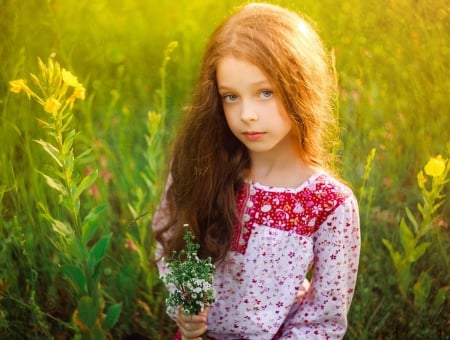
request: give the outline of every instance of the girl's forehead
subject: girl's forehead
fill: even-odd
[[[244,58],[237,58],[232,56],[228,56],[220,59],[217,64],[216,75],[219,81],[237,81],[246,79],[251,78],[253,83],[257,83],[270,82],[270,77],[259,66],[252,62]]]
[[[218,59],[216,65],[216,71],[220,69],[224,70],[225,69],[244,69],[250,72],[262,74],[265,78],[271,78],[264,69],[258,62],[245,57],[231,55],[227,55]]]

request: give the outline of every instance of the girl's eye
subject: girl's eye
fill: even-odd
[[[263,99],[268,99],[272,97],[273,93],[272,91],[268,90],[264,90],[260,92],[260,98]]]
[[[238,97],[236,95],[230,94],[228,95],[223,96],[223,100],[227,103],[233,103],[237,101],[238,99]]]

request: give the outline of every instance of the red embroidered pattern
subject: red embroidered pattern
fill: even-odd
[[[253,228],[260,226],[264,226],[308,236],[314,233],[326,219],[348,196],[336,190],[335,186],[326,181],[321,181],[320,176],[316,181],[314,189],[306,186],[299,191],[295,191],[295,189],[286,189],[285,191],[263,189],[257,184],[245,183],[238,194],[237,199],[237,205],[240,219],[234,228],[233,250],[244,254]]]

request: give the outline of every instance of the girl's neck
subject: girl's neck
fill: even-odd
[[[264,157],[259,157],[253,154],[251,157],[251,165],[246,176],[248,180],[268,186],[291,188],[296,188],[320,170],[306,164],[300,157],[292,157],[285,159],[282,157],[278,157],[274,159],[268,159]]]

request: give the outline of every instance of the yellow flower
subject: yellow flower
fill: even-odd
[[[80,86],[75,87],[74,91],[72,95],[73,97],[77,99],[84,100],[85,98],[85,89],[82,85],[78,85]]]
[[[70,109],[72,109],[73,104],[76,98],[77,99],[84,100],[85,98],[85,88],[81,85],[80,84],[77,88],[76,86],[72,94],[66,101],[70,106]]]
[[[57,112],[61,106],[61,104],[57,99],[52,96],[50,98],[49,97],[45,103],[44,108],[45,111],[54,115],[56,115]]]
[[[431,157],[427,164],[425,165],[424,169],[426,174],[433,177],[437,177],[443,175],[444,171],[445,171],[446,165],[447,160],[442,159],[442,155],[439,155],[435,157]]]
[[[417,174],[417,182],[420,189],[424,189],[425,187],[426,179],[422,170]]]
[[[66,84],[69,86],[75,87],[76,88],[81,86],[81,85],[78,81],[77,77],[72,74],[72,73],[68,71],[63,68],[62,71],[62,78],[65,84]]]
[[[26,80],[22,79],[16,79],[18,80],[13,80],[9,82],[10,86],[11,86],[10,91],[15,93],[19,93],[23,90],[27,95],[30,99],[31,91],[27,85],[26,84]]]

